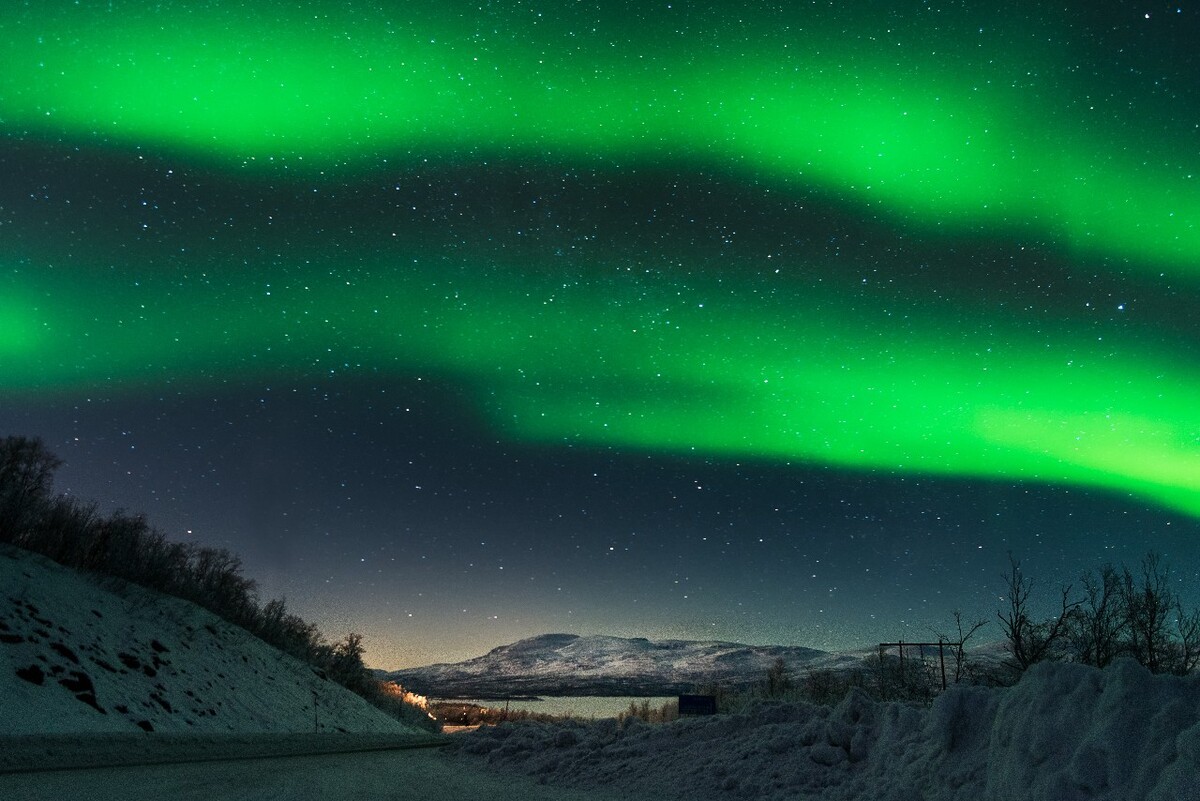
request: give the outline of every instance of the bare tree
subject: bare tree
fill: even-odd
[[[771,697],[779,697],[792,688],[793,684],[790,673],[783,658],[779,656],[767,670],[766,687],[766,696]]]
[[[1076,612],[1073,636],[1077,658],[1083,663],[1104,668],[1122,651],[1122,639],[1126,632],[1127,624],[1121,589],[1121,577],[1112,565],[1108,563],[1094,576],[1090,571],[1082,576],[1085,598]]]
[[[351,632],[344,638],[331,646],[329,652],[329,661],[327,671],[331,679],[354,691],[362,689],[370,678],[363,660],[365,651],[362,634]]]
[[[1200,609],[1195,609],[1186,614],[1181,602],[1177,601],[1176,605],[1178,642],[1176,648],[1177,655],[1171,670],[1180,675],[1186,675],[1196,669],[1200,662]]]
[[[1123,570],[1121,594],[1126,616],[1126,623],[1131,650],[1135,658],[1154,673],[1165,672],[1168,666],[1164,664],[1168,655],[1170,638],[1169,618],[1177,603],[1170,587],[1170,567],[1162,562],[1160,555],[1152,551],[1143,558],[1140,585],[1127,567]]]
[[[954,668],[953,678],[955,683],[962,681],[970,672],[966,651],[966,644],[974,636],[976,632],[989,622],[985,619],[978,619],[969,623],[964,622],[962,611],[956,609],[953,613],[955,628],[955,635],[948,635],[935,629],[934,633],[939,641],[944,641],[952,647],[951,652]]]
[[[50,497],[54,473],[63,463],[45,447],[42,439],[9,435],[0,440],[0,541],[13,542],[25,532],[43,512]]]
[[[1075,610],[1081,602],[1070,600],[1071,586],[1067,585],[1061,588],[1061,609],[1053,620],[1036,621],[1030,615],[1030,600],[1034,582],[1022,573],[1019,561],[1009,553],[1010,571],[1002,575],[1008,586],[1008,610],[997,614],[1007,639],[1010,653],[1019,669],[1024,670],[1034,663],[1051,657],[1056,647],[1069,630],[1069,623]]]
[[[80,550],[85,548],[93,535],[98,517],[95,504],[82,502],[74,498],[60,497],[37,505],[36,509],[25,508],[27,515],[21,529],[11,541],[19,547],[38,552],[62,564],[74,565],[78,563]]]

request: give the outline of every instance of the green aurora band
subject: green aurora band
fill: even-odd
[[[386,368],[409,374],[429,371],[471,386],[494,426],[527,440],[824,463],[864,469],[1031,480],[1094,486],[1142,496],[1200,517],[1200,371],[1182,359],[1134,341],[1117,343],[1064,330],[1033,340],[1002,316],[981,311],[970,334],[948,336],[945,320],[849,304],[834,293],[781,291],[746,302],[715,281],[693,280],[685,292],[663,277],[567,286],[552,278],[475,277],[448,290],[433,272],[381,264],[362,280],[349,282],[316,273],[287,287],[265,288],[262,278],[223,281],[173,297],[150,286],[114,287],[102,279],[5,287],[3,358],[7,385],[43,391],[171,383],[178,389],[246,376],[295,376],[297,369],[352,376]]]
[[[523,155],[602,168],[674,157],[719,165],[783,183],[814,185],[934,236],[946,230],[1028,230],[1106,265],[1193,280],[1200,260],[1200,157],[1146,157],[1167,135],[1125,115],[1091,119],[1067,86],[1022,84],[1032,72],[1062,72],[1080,53],[1059,53],[1029,31],[1011,29],[1000,39],[973,38],[974,21],[943,37],[944,52],[899,47],[887,26],[864,11],[854,37],[828,19],[781,32],[769,17],[749,15],[734,40],[724,19],[698,19],[684,42],[661,10],[640,26],[620,26],[620,18],[554,18],[517,5],[481,19],[446,12],[447,3],[411,4],[391,19],[381,10],[346,19],[339,4],[292,4],[268,11],[227,4],[115,4],[115,11],[46,2],[13,12],[0,21],[0,125],[9,135],[153,150],[208,161],[233,172],[261,171],[265,180],[318,181],[425,157],[477,162]],[[1183,351],[1135,337],[1100,339],[1068,324],[1035,339],[1008,318],[983,306],[955,322],[916,306],[901,320],[878,305],[794,287],[750,299],[713,279],[693,278],[685,291],[661,274],[567,284],[531,270],[497,273],[468,263],[453,290],[411,259],[372,265],[359,280],[334,280],[325,269],[300,270],[277,288],[231,267],[210,285],[169,292],[167,279],[113,282],[99,268],[76,275],[7,269],[0,287],[0,386],[7,392],[77,392],[96,387],[202,386],[243,376],[430,371],[470,385],[492,425],[527,440],[830,464],[853,468],[1072,484],[1134,494],[1200,518],[1200,371]]]
[[[877,5],[798,14],[795,20],[749,9],[733,24],[728,15],[639,7],[636,25],[622,4],[481,9],[451,2],[413,2],[369,9],[325,2],[250,5],[212,2],[76,4],[47,1],[7,12],[0,26],[0,46],[7,55],[0,77],[0,118],[6,131],[165,148],[226,162],[330,176],[389,155],[400,165],[414,153],[473,154],[482,161],[510,151],[611,164],[681,155],[826,188],[933,231],[978,226],[1031,226],[1045,236],[1086,253],[1194,276],[1200,253],[1200,178],[1195,127],[1172,130],[1136,85],[1099,99],[1075,75],[1111,61],[1111,52],[1064,43],[1064,22],[1013,23],[996,12],[883,14]]]

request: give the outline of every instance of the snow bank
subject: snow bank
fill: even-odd
[[[95,580],[23,550],[2,545],[0,555],[0,736],[92,732],[198,732],[419,733],[415,728],[391,718],[346,689],[317,675],[310,667],[193,604],[131,585]]]
[[[1120,660],[1105,671],[1069,664],[1039,666],[1011,691],[995,717],[989,752],[988,788],[998,798],[1074,799],[1105,798],[1156,801],[1195,801],[1200,798],[1200,674],[1184,678],[1152,675],[1133,660]]]
[[[1079,798],[1124,801],[1200,801],[1200,679],[1154,676],[1132,661],[1122,661],[1105,671],[1071,664],[1039,664],[1014,688],[953,687],[928,708],[872,701],[863,691],[853,691],[835,708],[764,702],[744,714],[687,719],[664,725],[609,721],[547,725],[524,723],[481,729],[458,740],[459,759],[484,761],[493,768],[531,774],[546,782],[581,788],[618,789],[633,798],[741,799],[794,799],[908,801],[1072,801]]]

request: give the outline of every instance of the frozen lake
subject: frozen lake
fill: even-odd
[[[621,713],[627,711],[631,702],[641,703],[648,700],[651,709],[660,708],[664,703],[677,701],[677,696],[656,697],[602,696],[542,696],[535,700],[523,700],[443,699],[431,699],[432,703],[442,702],[474,704],[479,706],[503,709],[507,705],[510,710],[526,710],[533,712],[557,715],[571,714],[583,718],[615,718]]]

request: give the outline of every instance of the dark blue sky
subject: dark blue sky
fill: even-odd
[[[67,4],[0,22],[16,64],[0,91],[0,433],[40,436],[64,460],[58,490],[143,513],[169,536],[225,546],[243,557],[246,573],[332,637],[362,631],[372,665],[394,668],[466,658],[521,637],[552,631],[852,648],[949,629],[954,610],[993,621],[979,636],[996,638],[1009,552],[1021,559],[1048,611],[1060,584],[1111,561],[1135,566],[1148,549],[1164,554],[1183,598],[1200,602],[1200,418],[1187,400],[1197,393],[1200,135],[1193,8],[1088,4],[1029,17],[965,3],[839,10],[691,4],[676,10],[617,3],[479,13],[381,3],[355,13],[313,0],[323,17],[268,3],[157,8],[137,2],[83,19]],[[187,36],[148,41],[134,22],[230,38],[198,56]],[[247,45],[277,11],[282,49]],[[381,33],[383,14],[423,48],[418,57]],[[295,93],[262,83],[274,68],[301,82]],[[394,125],[403,90],[431,86]],[[194,117],[193,93],[216,109]]]

